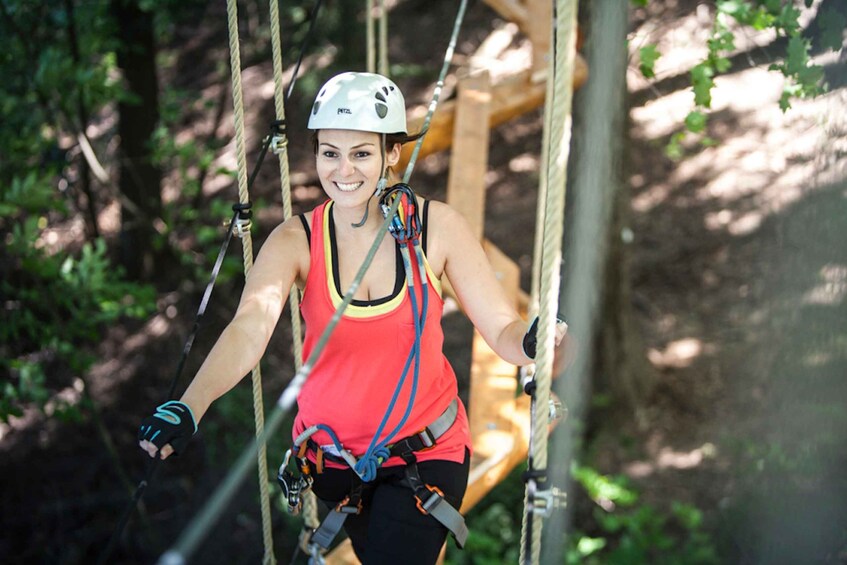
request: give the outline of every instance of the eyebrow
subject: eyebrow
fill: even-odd
[[[371,146],[371,147],[375,146],[375,144],[370,142],[364,142],[364,143],[351,147],[351,149],[358,149],[362,148],[366,146]],[[330,143],[326,142],[322,142],[318,145],[323,146],[327,146],[333,149],[339,149],[338,147]]]

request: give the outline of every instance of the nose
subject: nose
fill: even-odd
[[[344,176],[348,176],[352,175],[355,171],[355,167],[351,160],[345,157],[342,157],[339,162],[338,167],[338,171],[340,175]]]

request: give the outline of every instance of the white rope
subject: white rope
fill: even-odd
[[[376,72],[376,63],[375,34],[374,0],[366,0],[366,45],[367,57],[366,68],[367,72],[373,73]]]
[[[388,11],[385,4],[385,0],[379,0],[379,73],[387,77],[389,76],[388,51]]]
[[[227,6],[232,87],[237,163],[239,202],[244,204],[249,202],[244,131],[244,114],[242,88],[237,6],[236,0],[227,0]],[[273,548],[266,449],[264,443],[258,447],[257,455],[260,495],[260,505],[263,527],[264,553],[263,564],[274,565]],[[257,437],[262,435],[264,427],[264,411],[262,399],[262,388],[260,366],[256,365],[251,372],[254,412],[254,420]],[[253,254],[251,234],[247,229],[241,238],[242,244],[245,280],[248,276],[253,264]]]
[[[536,408],[532,424],[532,443],[530,450],[534,469],[547,469],[548,412],[554,344],[554,327],[557,313],[567,169],[571,129],[571,112],[577,4],[576,0],[557,0],[554,21],[554,56],[550,61],[552,67],[548,74],[548,81],[555,80],[552,99],[546,101],[552,108],[545,115],[544,135],[549,137],[550,148],[547,155],[546,170],[545,211],[539,298],[539,316],[534,399]],[[531,552],[530,559],[533,564],[539,563],[542,520],[538,512],[533,510],[533,500],[525,499],[530,516],[525,519],[521,539],[521,563],[527,562],[525,552],[528,522],[532,520]]]
[[[270,12],[273,68],[274,82],[274,96],[276,119],[285,122],[285,101],[283,79],[282,53],[279,8],[278,0],[269,0]],[[300,296],[297,287],[293,286],[289,295],[292,331],[292,341],[295,370],[299,371],[302,365],[302,333],[300,313]],[[281,196],[284,220],[291,218],[293,214],[288,154],[286,149],[287,143],[278,154],[280,173]],[[314,493],[310,489],[303,497],[303,514],[306,527],[311,528],[317,528],[319,524],[317,504]]]

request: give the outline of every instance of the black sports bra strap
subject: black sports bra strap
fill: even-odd
[[[424,200],[422,219],[421,233],[422,241],[422,248],[425,256],[427,251],[427,236],[428,214],[430,201],[428,199]]]
[[[308,244],[309,242],[309,248],[311,248],[311,231],[307,221],[304,214],[297,214],[303,226],[306,233]]]

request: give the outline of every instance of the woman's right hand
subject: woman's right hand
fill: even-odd
[[[153,415],[142,420],[138,433],[139,445],[151,457],[156,457],[158,452],[160,459],[165,459],[173,453],[179,454],[185,447],[197,429],[196,421],[190,407],[185,403],[178,401],[168,401],[158,407]]]

